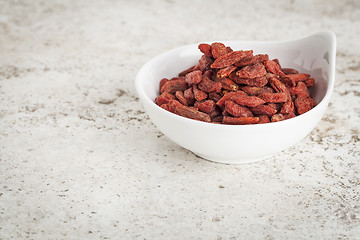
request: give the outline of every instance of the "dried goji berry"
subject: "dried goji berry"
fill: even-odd
[[[163,104],[159,107],[163,108],[163,109],[171,112],[169,103],[165,104]]]
[[[284,72],[286,74],[293,74],[300,73],[296,70],[291,68],[281,68],[282,72]]]
[[[267,78],[263,76],[259,77],[251,78],[242,78],[237,76],[234,72],[229,75],[229,77],[230,79],[239,84],[244,84],[250,86],[261,87],[265,86],[268,82]]]
[[[164,79],[161,79],[159,84],[160,88],[161,89],[164,85],[165,83],[169,81],[170,80],[166,78],[162,78]]]
[[[312,87],[314,85],[315,81],[315,79],[313,78],[309,78],[303,82],[305,83],[307,87]]]
[[[277,113],[277,110],[272,107],[271,107],[267,105],[261,105],[254,107],[250,108],[251,111],[255,114],[271,116]]]
[[[181,91],[176,91],[175,95],[176,97],[183,105],[188,106],[188,103],[185,97],[184,98],[184,93]]]
[[[285,118],[283,114],[279,113],[280,114],[274,114],[271,118],[271,122],[276,122],[280,121],[285,120]]]
[[[213,100],[206,100],[201,102],[197,102],[193,105],[196,107],[201,111],[206,113],[210,113],[215,110],[216,104]]]
[[[211,119],[212,123],[222,123],[223,116],[222,115],[218,115],[220,116],[217,116]]]
[[[283,103],[273,103],[269,102],[271,103],[266,103],[266,105],[271,107],[277,111],[277,112],[280,111],[281,107],[282,108]]]
[[[171,100],[169,103],[170,107],[170,109],[172,109],[174,113],[179,115],[185,117],[193,119],[207,122],[211,122],[209,115],[203,112],[198,111],[193,108],[184,106],[179,102],[175,100]]]
[[[219,93],[221,90],[222,86],[220,82],[217,82],[213,81],[207,77],[203,77],[201,82],[198,84],[198,88],[203,91],[208,93],[213,92]]]
[[[228,52],[225,45],[221,43],[217,42],[211,44],[211,51],[213,58],[217,59],[218,58],[221,56],[222,56],[228,53]]]
[[[241,105],[250,107],[254,107],[265,103],[265,101],[260,98],[259,98],[255,96],[236,96],[238,97],[234,97],[230,100],[232,100]]]
[[[217,77],[220,78],[224,78],[228,76],[235,70],[236,70],[237,67],[235,66],[229,66],[227,67],[226,67],[222,69],[220,69],[217,73]]]
[[[258,54],[254,56],[254,60],[253,64],[258,63],[265,64],[266,61],[269,60],[269,56],[266,54]]]
[[[244,96],[249,96],[246,93],[240,90],[239,90],[235,92],[229,92],[225,94],[224,95],[217,103],[218,106],[223,107],[225,106],[225,102],[228,100],[233,100],[237,97]]]
[[[274,59],[271,61],[274,61],[280,68],[281,70],[281,66],[280,63],[278,59]]]
[[[295,81],[292,79],[285,76],[286,77],[281,77],[280,80],[282,82],[287,86],[285,87],[295,87],[296,85]]]
[[[312,109],[316,104],[312,98],[310,97],[304,97],[300,96],[295,99],[294,103],[298,114],[302,114]]]
[[[226,48],[227,53],[233,52],[232,48],[228,46]]]
[[[186,82],[190,85],[197,84],[202,80],[202,71],[198,70],[196,70],[192,72],[186,74],[185,78]]]
[[[285,102],[287,101],[287,97],[285,93],[279,92],[281,93],[264,93],[259,95],[258,97],[262,99],[266,102],[277,103]]]
[[[199,90],[196,86],[197,85],[193,85],[193,89],[194,97],[197,101],[201,101],[206,99],[208,97],[207,93],[206,93],[203,91]]]
[[[298,82],[296,87],[290,88],[290,92],[291,94],[303,97],[309,97],[310,95],[310,94],[305,83],[303,82]]]
[[[259,115],[258,117],[260,121],[259,120],[258,124],[263,123],[270,123],[270,120],[268,116],[266,115]]]
[[[229,100],[225,102],[225,110],[233,116],[236,117],[253,117],[253,113],[246,107],[238,105],[238,104],[231,100]]]
[[[184,91],[187,87],[187,82],[182,78],[176,78],[176,80],[170,80],[163,84],[163,85],[160,90],[161,93],[167,92],[173,94],[177,91]]]
[[[246,66],[241,69],[235,73],[240,78],[255,78],[264,76],[266,74],[266,70],[263,64],[258,63],[250,66]]]
[[[247,57],[252,54],[252,50],[250,51],[234,51],[226,54],[219,57],[211,64],[211,68],[224,68],[230,66],[235,63],[242,59]]]
[[[270,77],[268,80],[271,87],[277,92],[281,92],[285,93],[289,92],[289,91],[285,84],[283,83],[279,80],[273,77]]]
[[[295,111],[294,105],[292,101],[290,100],[288,100],[288,101],[284,103],[280,111],[280,113],[285,114],[294,113]]]
[[[259,122],[261,120],[257,117],[234,117],[224,116],[222,120],[222,123],[225,124],[240,125],[251,124],[255,124]]]
[[[214,121],[214,117],[215,118],[219,116],[222,116],[222,110],[221,112],[220,108],[216,107],[215,108],[211,113],[210,111],[209,115],[212,121]]]
[[[265,86],[263,87],[262,87],[245,86],[240,89],[249,95],[251,95],[255,96],[259,95],[263,93],[274,93],[274,90],[270,87]]]
[[[203,44],[199,44],[198,47],[201,52],[205,55],[209,57],[212,57],[211,48],[212,47],[208,44],[202,43]]]
[[[210,68],[210,66],[213,62],[213,60],[211,59],[212,58],[204,55],[200,58],[199,63],[199,70],[203,71]]]
[[[195,101],[194,93],[193,92],[193,88],[189,88],[185,90],[184,93],[184,97],[187,101],[188,105],[193,105],[193,104]]]
[[[204,70],[203,77],[208,77],[206,78],[212,79],[213,75],[215,75],[217,74],[213,74],[213,71],[211,70],[206,70],[205,72]]]
[[[156,98],[155,99],[155,103],[160,106],[167,103],[171,100],[175,100],[176,99],[174,95],[167,92],[165,92],[163,93]]]
[[[238,85],[231,80],[227,78],[222,78],[220,81],[222,85],[222,88],[229,91],[237,91],[239,89]]]
[[[295,74],[291,74],[285,75],[289,78],[295,81],[296,82],[302,81],[306,81],[310,76],[309,74],[303,73],[297,73]]]
[[[214,92],[212,92],[208,94],[208,98],[211,100],[215,100],[213,101],[217,102],[223,97],[219,94]]]
[[[265,62],[265,66],[267,71],[276,75],[282,76],[286,76],[285,75],[282,71],[280,66],[274,61],[270,60],[268,60]]]
[[[289,112],[291,113],[282,113],[283,117],[284,115],[285,120],[288,119],[292,118],[296,116],[294,112]]]

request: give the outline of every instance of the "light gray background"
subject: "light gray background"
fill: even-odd
[[[360,179],[359,175],[360,145],[359,131],[360,111],[360,1],[319,0],[277,1],[89,1],[85,0],[73,1],[0,1],[0,239],[254,239],[360,239]],[[163,52],[182,45],[217,39],[240,40],[288,40],[306,36],[319,30],[332,30],[337,35],[338,45],[335,89],[325,116],[309,136],[295,146],[265,161],[247,165],[222,165],[203,160],[173,143],[159,132],[149,120],[137,98],[133,83],[136,72],[147,60]]]

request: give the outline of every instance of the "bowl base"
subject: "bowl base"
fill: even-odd
[[[240,158],[230,159],[225,159],[209,156],[202,154],[194,152],[194,154],[206,160],[217,163],[228,164],[235,164],[233,165],[240,164],[244,164],[256,162],[264,160],[270,157],[271,156],[265,156],[257,158],[245,159]]]

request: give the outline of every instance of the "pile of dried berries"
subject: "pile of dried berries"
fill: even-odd
[[[211,44],[200,44],[198,47],[203,54],[198,64],[180,73],[178,77],[169,79],[163,78],[160,82],[160,95],[155,99],[155,103],[164,109],[184,117],[207,122],[227,124],[253,124],[275,122],[288,119],[304,113],[313,108],[316,104],[310,95],[308,88],[314,85],[315,80],[305,73],[299,73],[296,69],[281,68],[278,59],[270,60],[267,54],[261,54],[253,55],[253,50],[241,51],[235,51],[221,43],[216,42]]]

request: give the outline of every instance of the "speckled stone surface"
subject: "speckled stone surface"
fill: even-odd
[[[35,1],[0,1],[0,239],[360,239],[360,41],[360,1],[309,1],[158,1]],[[135,93],[134,80],[136,72],[146,61],[160,53],[181,45],[217,39],[254,40],[285,40],[306,36],[319,30],[331,30],[337,35],[338,45],[335,90],[325,116],[309,136],[294,147],[264,161],[246,165],[223,165],[206,161],[173,143],[158,131],[146,115]]]

